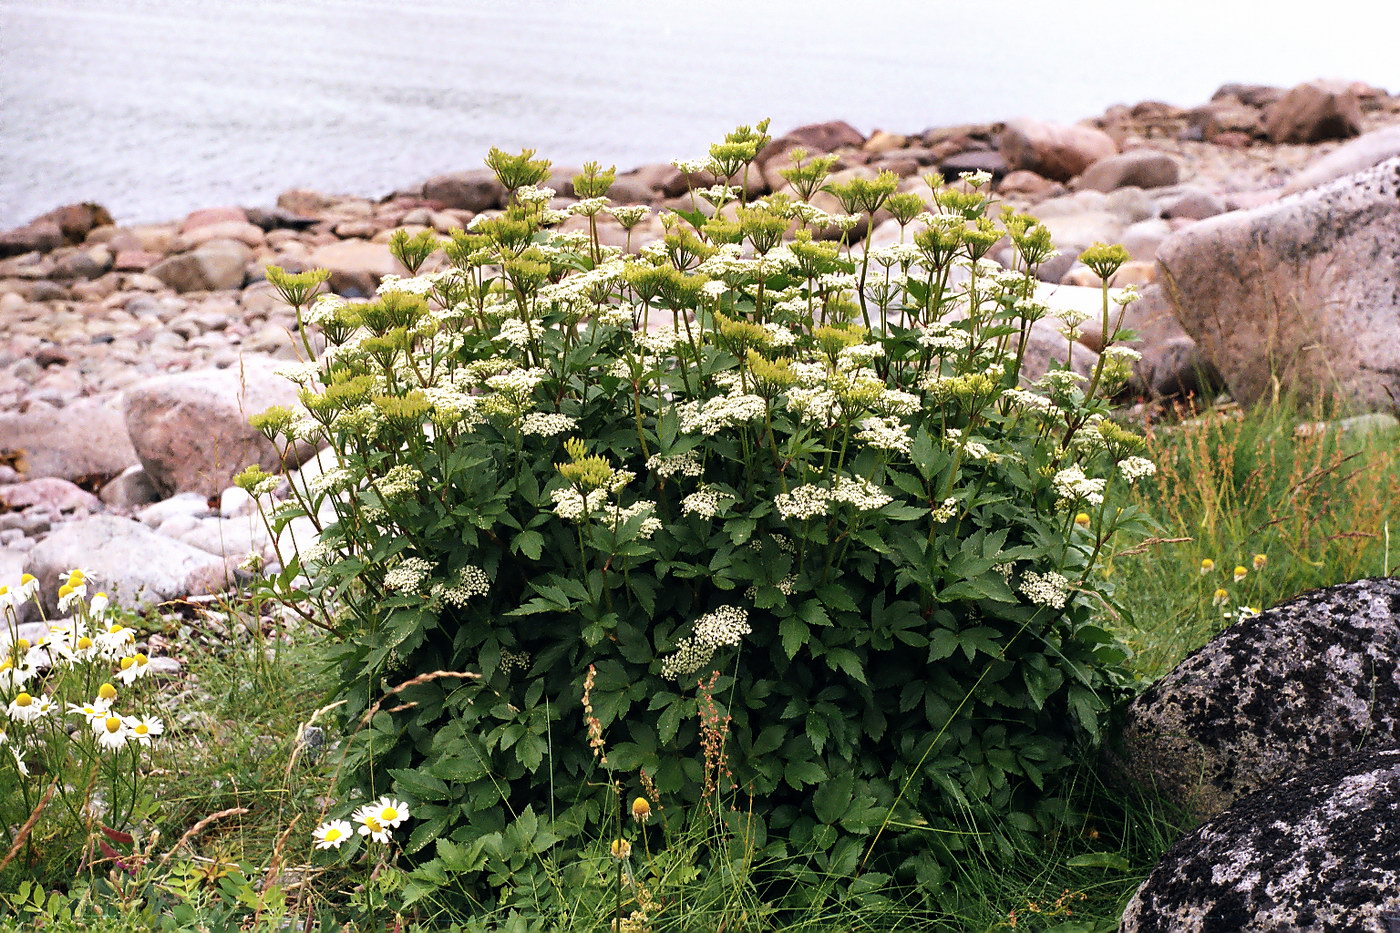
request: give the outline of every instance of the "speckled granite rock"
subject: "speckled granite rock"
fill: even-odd
[[[1395,312],[1400,290],[1400,267],[1388,259],[1400,253],[1400,159],[1390,159],[1370,169],[1251,210],[1234,211],[1200,221],[1164,240],[1157,253],[1162,282],[1183,327],[1196,341],[1204,356],[1218,367],[1235,398],[1247,404],[1269,396],[1281,382],[1304,401],[1335,395],[1365,410],[1395,409],[1400,393],[1400,321]]]
[[[1173,845],[1127,906],[1120,928],[1121,933],[1250,933],[1257,931],[1301,933],[1393,933],[1400,928],[1400,749],[1391,748],[1332,760],[1247,797]]]
[[[1188,658],[1129,705],[1115,756],[1124,772],[1138,782],[1155,788],[1201,819],[1226,809],[1233,801],[1289,773],[1354,751],[1365,744],[1400,742],[1400,580],[1376,579],[1339,585],[1307,593],[1251,619],[1240,621]]]

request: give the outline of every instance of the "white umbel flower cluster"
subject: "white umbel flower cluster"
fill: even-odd
[[[679,641],[676,652],[662,660],[662,676],[671,681],[693,673],[709,661],[720,647],[739,645],[743,636],[751,633],[747,609],[735,606],[722,606],[700,617],[693,625],[693,636]]]
[[[1068,597],[1069,583],[1065,577],[1054,571],[1049,571],[1043,574],[1032,571],[1025,571],[1019,590],[1034,604],[1057,609],[1063,608]]]
[[[435,565],[423,558],[411,557],[402,561],[385,575],[384,585],[395,592],[408,593],[417,592],[424,581],[432,572]]]
[[[784,519],[804,520],[828,514],[834,504],[847,504],[861,511],[874,511],[893,501],[882,489],[867,479],[839,475],[831,487],[813,484],[807,484],[793,488],[790,492],[778,494],[774,500],[775,508]]]
[[[912,446],[912,439],[909,433],[909,427],[896,417],[873,417],[861,420],[860,429],[855,436],[857,440],[862,441],[872,448],[909,454]]]
[[[714,518],[725,504],[733,498],[711,487],[707,487],[685,497],[682,501],[681,510],[684,515],[696,515],[708,519]]]
[[[711,437],[724,429],[761,418],[766,412],[765,401],[758,395],[736,393],[731,395],[719,396],[702,401],[697,400],[683,403],[678,407],[681,429],[688,433],[700,433]]]
[[[698,452],[692,450],[682,454],[672,456],[652,455],[646,462],[647,469],[659,476],[668,477],[679,475],[690,477],[698,477],[702,475],[703,470]]]
[[[559,413],[551,413],[535,412],[526,415],[521,424],[520,430],[523,435],[549,437],[574,430],[577,426],[577,421],[572,417]]]
[[[1105,478],[1087,478],[1080,466],[1076,465],[1058,471],[1053,478],[1052,485],[1059,499],[1058,507],[1064,508],[1081,501],[1092,507],[1100,506],[1103,501],[1103,493],[1106,483]]]
[[[465,606],[472,598],[486,595],[490,589],[490,578],[482,568],[474,565],[468,565],[458,570],[456,586],[448,587],[439,586],[434,588],[434,594],[446,604],[457,607]]]
[[[1156,471],[1156,466],[1154,462],[1146,458],[1138,456],[1134,456],[1123,459],[1118,465],[1118,469],[1129,484],[1135,484],[1138,480],[1154,475]]]

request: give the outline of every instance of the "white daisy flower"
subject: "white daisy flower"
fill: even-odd
[[[46,715],[52,710],[54,705],[51,699],[42,696],[36,697],[26,692],[20,691],[7,707],[6,711],[11,719],[21,722],[34,721]]]
[[[22,663],[17,666],[11,658],[7,657],[0,660],[0,691],[8,692],[27,683],[35,673],[35,668]]]
[[[362,809],[372,812],[380,823],[391,828],[396,828],[410,816],[408,804],[388,797],[382,797],[373,803]]]
[[[313,832],[317,849],[333,849],[338,848],[352,836],[353,831],[349,821],[341,819],[328,821],[318,826]]]
[[[110,707],[110,701],[98,698],[87,704],[68,704],[67,713],[82,716],[89,725],[96,731],[102,722],[109,715]]]
[[[124,655],[128,647],[134,644],[135,638],[134,630],[123,626],[118,623],[112,623],[105,632],[98,633],[95,639],[103,656],[115,659]]]
[[[354,814],[354,820],[359,824],[358,833],[380,843],[389,843],[391,836],[391,829],[383,824],[377,817],[377,808],[372,805],[359,808]]]
[[[163,722],[158,718],[149,716],[143,717],[132,716],[123,718],[131,736],[131,740],[143,745],[150,745],[153,737],[163,734],[164,730]]]
[[[114,715],[108,715],[97,724],[98,744],[108,750],[118,750],[126,746],[132,737],[126,722],[122,717]]]
[[[132,655],[121,658],[119,662],[119,669],[115,677],[126,685],[131,685],[139,678],[149,673],[149,658],[144,653],[138,652]]]

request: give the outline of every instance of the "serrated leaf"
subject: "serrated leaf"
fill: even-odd
[[[808,625],[796,616],[791,616],[781,620],[779,624],[779,632],[785,654],[790,659],[794,658],[799,650],[807,643],[810,633]]]

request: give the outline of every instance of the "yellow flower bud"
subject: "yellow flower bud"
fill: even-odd
[[[1091,523],[1091,517],[1086,513],[1082,512],[1077,514],[1074,520],[1075,525],[1081,528],[1088,528]]]
[[[1215,562],[1209,558],[1204,558],[1200,564],[1200,573],[1204,575],[1212,572],[1215,566]]]
[[[1238,565],[1234,568],[1233,577],[1235,582],[1239,582],[1240,580],[1244,579],[1248,571],[1243,565]]]
[[[1268,559],[1266,554],[1260,553],[1254,555],[1253,560],[1253,565],[1255,570],[1261,570],[1267,563]]]
[[[621,860],[626,859],[630,856],[631,850],[631,844],[625,839],[618,839],[613,841],[611,845],[611,853],[614,858]]]

